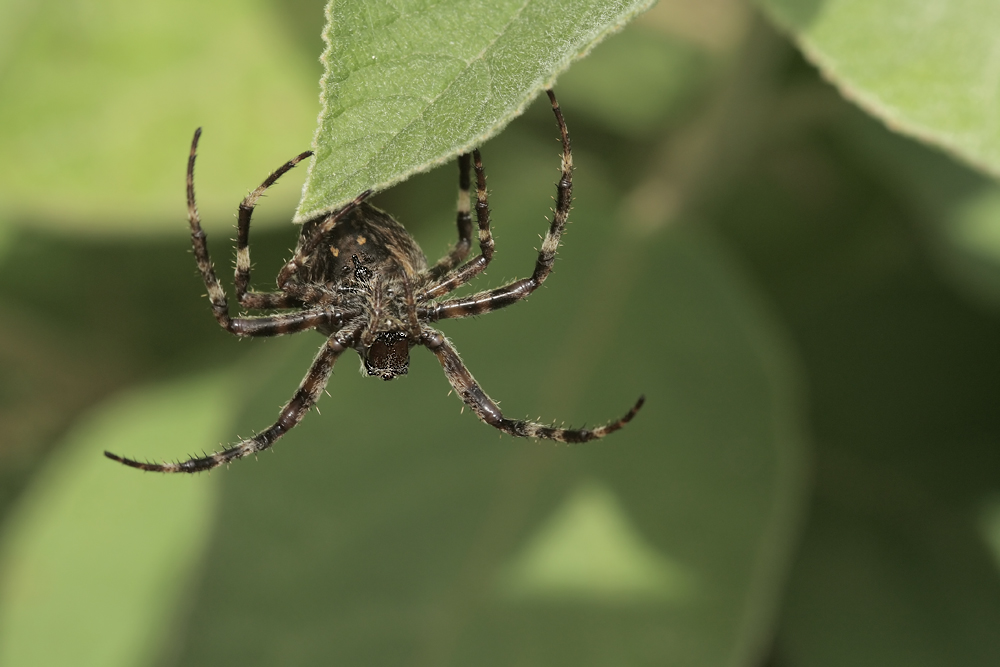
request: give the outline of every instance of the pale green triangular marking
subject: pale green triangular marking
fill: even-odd
[[[517,599],[588,599],[598,602],[625,602],[649,600],[676,601],[689,597],[692,589],[693,577],[685,568],[659,552],[647,543],[634,527],[612,491],[605,486],[589,481],[575,490],[566,501],[529,541],[504,570],[498,583],[502,597]]]

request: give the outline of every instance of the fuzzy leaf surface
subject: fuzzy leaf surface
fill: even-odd
[[[421,0],[330,3],[324,38],[329,45],[322,58],[325,65],[320,122],[314,142],[315,153],[295,220],[302,221],[341,205],[367,188],[383,189],[474,147],[496,134],[563,70],[611,32],[651,5],[651,0],[518,0],[428,3]]]

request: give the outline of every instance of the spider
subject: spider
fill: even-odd
[[[622,418],[593,429],[568,429],[527,421],[508,419],[474,379],[450,341],[429,323],[484,314],[520,301],[540,286],[550,273],[572,203],[572,158],[569,134],[556,98],[550,89],[548,94],[561,136],[562,158],[554,215],[538,255],[532,276],[491,290],[459,298],[440,299],[485,271],[495,250],[491,233],[485,174],[478,149],[459,157],[458,244],[430,268],[420,247],[399,222],[365,201],[373,192],[367,190],[339,209],[304,222],[294,255],[277,274],[278,292],[248,292],[250,278],[249,229],[253,209],[264,192],[294,166],[314,153],[307,151],[281,166],[240,203],[238,216],[235,279],[235,294],[242,308],[286,312],[254,317],[232,317],[210,259],[195,200],[193,177],[200,127],[194,134],[187,166],[187,202],[194,254],[217,322],[235,336],[260,337],[316,329],[327,338],[292,398],[282,409],[276,422],[265,431],[215,453],[174,463],[147,463],[105,452],[113,460],[143,470],[170,473],[204,471],[266,449],[301,421],[327,385],[337,358],[351,347],[362,357],[362,372],[388,381],[408,371],[410,349],[421,344],[436,355],[452,388],[482,421],[510,435],[576,443],[599,439],[625,426],[645,403],[642,396]],[[471,247],[470,161],[476,176],[476,210],[480,255],[463,263]]]

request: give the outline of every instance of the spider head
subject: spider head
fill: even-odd
[[[407,374],[408,370],[410,344],[406,334],[399,331],[389,331],[376,334],[374,341],[365,351],[364,358],[364,366],[369,376],[377,376],[388,381],[399,375]]]

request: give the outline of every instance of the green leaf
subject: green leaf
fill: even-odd
[[[2,266],[8,252],[10,251],[15,234],[14,228],[4,216],[0,213],[0,266]]]
[[[231,412],[225,383],[216,378],[202,378],[150,389],[115,400],[75,427],[48,462],[4,525],[0,574],[0,665],[63,665],[111,667],[149,664],[166,642],[176,611],[209,536],[215,507],[217,478],[202,476],[161,476],[144,474],[112,462],[101,454],[104,449],[139,457],[171,457],[215,447]]]
[[[1000,187],[994,180],[918,143],[891,133],[868,117],[856,112],[847,116],[837,132],[842,141],[855,147],[867,162],[880,168],[884,179],[902,199],[911,201],[915,217],[932,242],[936,251],[932,256],[946,275],[961,289],[994,306],[1000,302]]]
[[[629,426],[601,441],[572,447],[503,437],[460,406],[434,357],[421,347],[413,350],[409,375],[389,383],[359,376],[353,353],[341,359],[319,408],[257,461],[243,460],[226,470],[220,528],[186,637],[184,665],[426,664],[431,665],[757,665],[770,633],[803,497],[803,448],[787,353],[741,276],[709,235],[676,231],[657,237],[628,238],[614,221],[621,192],[593,167],[595,161],[580,148],[576,156],[574,221],[554,274],[528,301],[480,318],[440,323],[476,377],[509,415],[588,426],[617,417],[643,392],[647,405]],[[548,142],[511,130],[484,148],[498,252],[479,289],[531,272],[559,158]],[[260,376],[260,395],[248,403],[240,433],[265,427],[297,385],[323,338],[307,335],[279,342],[288,352],[279,372]],[[438,174],[401,184],[402,194],[425,193]],[[437,199],[452,202],[454,173],[449,169]],[[410,228],[446,219],[435,213]],[[434,257],[445,249],[424,245]]]
[[[959,0],[931,3],[914,0],[758,0],[774,19],[793,34],[803,51],[847,97],[894,129],[941,147],[994,176],[1000,175],[1000,91],[996,69],[1000,61],[1000,43],[996,38],[1000,25],[1000,4],[992,0]]]
[[[512,560],[501,578],[501,590],[514,599],[531,600],[629,603],[645,599],[681,600],[686,597],[692,582],[688,571],[650,546],[634,526],[613,492],[602,484],[586,480],[568,496],[565,502]]]
[[[316,152],[295,218],[300,222],[337,207],[367,189],[383,189],[481,144],[522,112],[529,102],[575,59],[651,5],[654,0],[483,0],[428,3],[424,0],[356,2],[331,0],[324,37],[327,42],[320,123],[314,142]]]
[[[195,127],[205,127],[198,179],[199,204],[205,218],[230,224],[240,199],[282,163],[307,147],[316,114],[315,48],[319,48],[320,10],[316,8],[314,45],[283,30],[282,10],[260,0],[170,0],[140,4],[123,0],[69,0],[56,9],[36,2],[0,2],[0,180],[0,195],[7,217],[76,230],[144,234],[183,228],[185,163]],[[274,192],[268,209],[291,211],[304,175],[292,174]]]
[[[726,191],[716,193],[712,217],[764,285],[796,341],[809,375],[811,428],[815,444],[815,490],[807,527],[789,583],[771,664],[808,667],[904,667],[992,666],[1000,663],[1000,578],[981,534],[995,515],[984,507],[983,499],[996,498],[1000,469],[1000,414],[994,409],[1000,397],[1000,357],[996,353],[1000,321],[949,286],[934,262],[943,244],[929,243],[922,227],[947,223],[952,209],[990,183],[988,179],[917,142],[892,133],[798,69],[759,133],[765,138],[746,158],[748,165]],[[818,111],[803,123],[803,109]]]
[[[868,487],[877,501],[866,508],[857,497],[819,500],[791,579],[779,642],[782,660],[804,667],[934,667],[952,665],[987,667],[1000,662],[1000,645],[995,634],[1000,617],[1000,580],[995,563],[987,554],[982,537],[976,533],[973,512],[962,513],[929,504],[904,508],[892,491]]]
[[[560,77],[558,95],[561,104],[574,109],[574,116],[584,114],[623,135],[641,140],[658,131],[669,114],[677,112],[706,82],[706,74],[711,70],[708,55],[690,44],[643,25],[641,20],[632,29],[608,39],[601,47]]]

